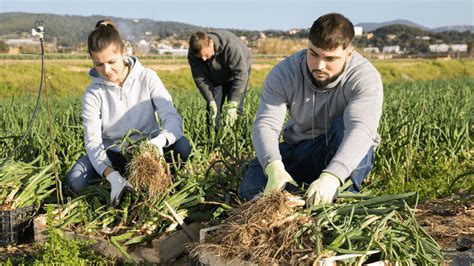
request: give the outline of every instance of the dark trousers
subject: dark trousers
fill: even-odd
[[[94,168],[87,155],[78,160],[71,169],[66,178],[66,183],[69,190],[77,194],[78,194],[88,185],[100,181],[101,177]],[[173,160],[177,161],[179,157],[183,165],[187,160],[191,150],[191,148],[188,140],[183,136],[173,144],[163,149],[165,156],[165,160],[170,164]],[[107,156],[111,162],[114,168],[118,170],[122,176],[125,176],[126,171],[127,161],[121,153],[107,150]],[[171,153],[168,151],[174,151]]]
[[[229,81],[221,84],[217,84],[212,88],[214,99],[216,103],[217,107],[216,124],[217,129],[219,128],[221,121],[222,114],[224,103],[229,100],[230,93],[233,82]],[[237,110],[239,115],[244,115],[243,107],[247,92],[248,88],[249,80],[250,80],[251,68],[248,68],[248,74],[249,78],[239,99],[238,109]],[[210,120],[210,108],[208,102],[206,107],[207,113],[207,119],[208,125],[211,125]]]
[[[322,134],[314,139],[305,140],[295,144],[280,143],[279,148],[285,168],[295,181],[301,185],[303,183],[309,184],[316,180],[332,159],[336,153],[342,141],[343,137],[344,127],[342,118],[338,118],[333,121],[330,129],[327,134],[327,145],[326,142],[326,134]],[[250,200],[261,196],[267,182],[267,178],[264,173],[264,170],[256,158],[250,164],[247,171],[241,180],[239,193],[242,198],[246,200]],[[372,147],[353,172],[349,176],[353,183],[350,191],[357,192],[360,190],[362,182],[371,170],[374,164],[374,150]]]

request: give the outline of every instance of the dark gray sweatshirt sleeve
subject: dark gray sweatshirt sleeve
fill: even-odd
[[[229,43],[226,49],[226,57],[228,64],[233,80],[229,95],[229,101],[238,101],[246,86],[249,78],[248,71],[247,72],[248,67],[246,63],[246,58],[244,58],[244,52],[240,49],[245,49],[239,44],[240,40],[237,39],[230,42]]]
[[[199,61],[199,59],[194,56],[190,54],[188,54],[188,61],[190,65],[193,78],[194,81],[196,85],[200,92],[208,103],[215,100],[212,92],[211,89],[213,87],[212,83],[201,68],[202,68],[204,63]]]
[[[358,75],[359,78],[355,80],[355,88],[351,99],[343,114],[343,118],[345,130],[342,142],[337,152],[325,170],[337,176],[343,181],[353,172],[372,146],[379,141],[377,131],[382,111],[383,97],[383,87],[381,77],[374,68],[373,71],[364,71]]]
[[[259,107],[257,111],[256,118],[253,126],[252,135],[253,144],[257,154],[258,159],[264,170],[268,164],[276,160],[281,160],[278,143],[279,143],[279,137],[284,121],[287,109],[287,96],[286,96],[282,85],[283,83],[278,74],[277,68],[274,68],[267,77],[264,84],[264,88],[261,97]]]

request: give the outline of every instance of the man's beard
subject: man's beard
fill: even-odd
[[[344,65],[340,72],[336,74],[332,77],[328,78],[324,80],[318,80],[314,77],[313,72],[315,71],[310,71],[308,67],[307,70],[309,73],[309,74],[311,81],[316,87],[321,88],[325,87],[329,84],[333,82],[338,79],[338,78],[342,73],[344,70],[346,65],[344,63]]]

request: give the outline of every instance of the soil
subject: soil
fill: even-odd
[[[474,262],[474,191],[456,194],[447,198],[432,200],[424,202],[417,207],[416,214],[417,219],[420,224],[437,242],[441,247],[445,256],[446,262],[452,265],[472,265]]]

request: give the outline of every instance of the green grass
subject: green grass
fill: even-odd
[[[374,64],[381,74],[385,84],[408,81],[427,80],[447,80],[465,77],[474,77],[474,60],[449,60],[445,61],[427,60],[409,60],[375,60]],[[56,96],[81,96],[90,82],[88,75],[88,70],[92,65],[90,60],[45,60],[47,84],[50,90],[50,94]],[[40,78],[41,60],[3,60],[0,70],[0,99],[29,95],[36,93]],[[158,74],[167,88],[171,91],[196,90],[187,61],[181,58],[176,60],[164,59],[143,59],[144,66],[153,66],[158,65],[166,69],[166,66],[179,66],[178,70],[157,70]],[[258,88],[262,86],[265,77],[274,65],[278,62],[278,58],[256,58],[250,78],[250,86]]]
[[[435,198],[448,195],[453,192],[473,188],[472,169],[472,110],[474,79],[467,78],[449,81],[427,81],[394,83],[386,85],[383,114],[379,131],[383,142],[376,150],[376,164],[370,175],[368,187],[382,194],[388,194],[418,191],[422,198]],[[245,107],[247,112],[233,132],[227,132],[218,138],[211,138],[206,130],[205,121],[205,103],[197,90],[171,90],[175,105],[183,118],[185,134],[192,144],[192,154],[184,174],[190,178],[198,180],[208,196],[221,196],[226,193],[235,193],[238,186],[238,181],[245,171],[246,163],[255,156],[251,140],[251,128],[259,100],[260,88],[254,87],[249,92]],[[16,160],[29,161],[41,155],[40,165],[51,162],[50,143],[54,142],[59,165],[60,178],[63,178],[74,162],[84,154],[81,118],[81,97],[52,97],[53,122],[50,130],[45,108],[41,109],[30,136],[15,156]],[[3,159],[17,142],[20,135],[25,129],[33,108],[33,97],[19,97],[0,101],[0,150],[5,151],[0,155]],[[472,175],[462,176],[470,171]]]

